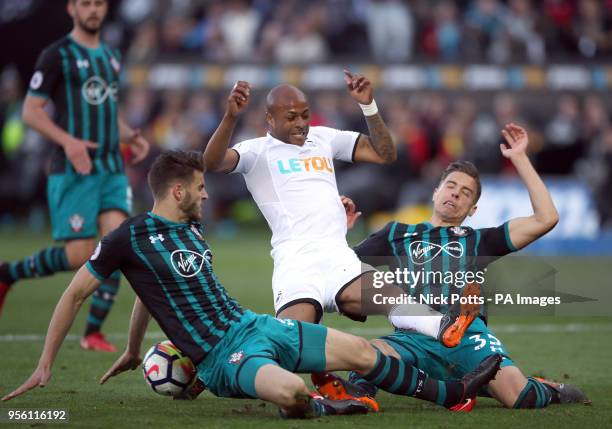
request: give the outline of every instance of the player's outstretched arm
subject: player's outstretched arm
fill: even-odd
[[[533,209],[533,215],[526,217],[512,219],[508,225],[510,240],[517,249],[523,248],[548,232],[557,224],[559,216],[548,189],[531,163],[527,155],[528,137],[526,130],[516,124],[510,123],[501,132],[508,145],[499,145],[503,156],[510,159],[527,188]]]
[[[226,110],[221,122],[209,141],[204,152],[204,159],[207,170],[223,172],[231,172],[236,166],[239,160],[239,155],[234,149],[228,149],[230,142],[237,120],[238,115],[247,107],[250,99],[250,92],[251,88],[249,83],[244,81],[237,81],[228,97]]]
[[[369,137],[363,135],[359,138],[355,152],[354,159],[355,162],[368,162],[380,164],[389,164],[393,162],[397,159],[397,151],[390,133],[376,106],[373,96],[373,89],[370,82],[365,76],[358,74],[354,74],[345,69],[345,82],[350,95],[356,101],[360,104],[364,113],[369,132]]]
[[[134,370],[141,364],[142,360],[140,353],[142,343],[151,315],[138,297],[136,297],[130,321],[129,329],[128,342],[126,350],[123,354],[100,379],[100,384],[104,384],[109,378],[128,370]]]
[[[36,96],[28,95],[25,100],[22,113],[22,118],[25,124],[37,131],[53,142],[63,147],[67,157],[79,174],[90,174],[92,167],[92,163],[87,150],[97,148],[98,144],[88,141],[79,140],[55,124],[44,109],[47,103],[47,99]]]
[[[82,304],[100,285],[100,281],[90,274],[87,268],[83,266],[76,274],[68,287],[60,299],[55,309],[48,329],[43,351],[36,369],[27,381],[15,390],[2,398],[2,401],[7,401],[16,397],[36,387],[45,387],[51,377],[51,369],[60,347],[68,332]]]

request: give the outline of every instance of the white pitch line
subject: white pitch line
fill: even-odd
[[[496,333],[517,333],[524,334],[547,333],[568,333],[591,332],[612,332],[612,324],[595,324],[574,323],[570,324],[543,324],[535,325],[515,324],[493,325],[491,327],[492,331]],[[45,340],[45,335],[37,334],[8,334],[6,335],[0,335],[0,342],[41,342]],[[383,328],[354,327],[342,330],[359,336],[373,337],[392,333],[392,329],[388,328]],[[165,339],[166,335],[162,332],[158,331],[147,332],[145,338],[153,340]],[[110,333],[105,336],[110,340],[127,340],[127,333]],[[78,341],[81,337],[77,335],[68,335],[66,339],[69,341]]]

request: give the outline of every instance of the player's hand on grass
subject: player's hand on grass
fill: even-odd
[[[500,144],[500,149],[504,157],[510,159],[516,156],[525,154],[528,144],[528,135],[525,129],[513,123],[508,123],[501,132],[507,144]]]
[[[226,116],[234,118],[247,107],[250,99],[250,93],[251,87],[249,83],[244,81],[237,81],[233,87],[227,100]]]
[[[73,166],[77,173],[84,175],[90,174],[92,167],[92,162],[87,149],[97,149],[98,144],[88,141],[81,140],[73,138],[70,138],[63,146],[66,156]]]
[[[117,375],[128,370],[133,370],[139,367],[142,362],[141,357],[133,354],[126,351],[118,359],[106,373],[102,376],[100,380],[100,384],[104,384],[109,378]]]
[[[349,230],[352,229],[357,220],[363,213],[356,211],[356,206],[354,202],[349,198],[345,196],[341,196],[341,201],[345,209],[347,218],[347,227]]]
[[[364,76],[360,74],[354,74],[348,70],[344,69],[344,77],[349,93],[354,100],[361,104],[367,105],[373,101],[373,89],[370,81]]]
[[[130,144],[130,148],[133,155],[134,156],[131,162],[132,164],[136,164],[140,162],[145,159],[149,152],[150,146],[149,142],[143,137],[139,129],[134,131],[134,134],[130,138],[128,142]]]
[[[12,392],[3,397],[1,401],[7,401],[19,396],[28,391],[36,387],[45,387],[51,377],[51,370],[47,368],[42,368],[38,367],[26,382]]]

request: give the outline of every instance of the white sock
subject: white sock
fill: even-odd
[[[404,304],[394,307],[389,313],[388,318],[391,324],[395,327],[402,329],[409,329],[434,338],[438,336],[442,314],[432,309],[428,306],[423,304]]]

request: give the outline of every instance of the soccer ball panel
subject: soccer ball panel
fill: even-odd
[[[195,380],[196,371],[195,367],[189,358],[185,356],[169,341],[165,341],[151,347],[145,355],[142,366],[145,380],[154,391],[161,395],[175,396],[178,395],[188,388]]]

